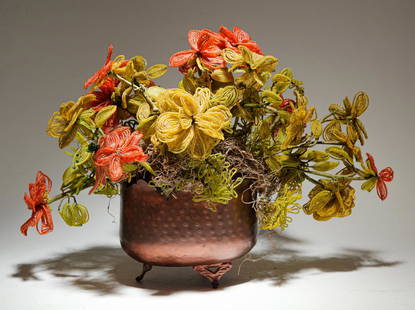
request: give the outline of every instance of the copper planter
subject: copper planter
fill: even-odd
[[[213,287],[217,287],[220,277],[231,268],[231,261],[248,253],[256,243],[257,225],[255,212],[251,206],[241,201],[252,201],[248,190],[225,205],[217,204],[216,211],[209,210],[206,203],[192,201],[192,194],[187,192],[175,192],[175,198],[167,199],[143,181],[139,181],[135,184],[123,185],[121,197],[121,218],[120,237],[122,247],[127,254],[138,261],[143,263],[143,273],[136,279],[141,280],[146,272],[150,270],[153,265],[160,266],[190,266],[211,281]]]

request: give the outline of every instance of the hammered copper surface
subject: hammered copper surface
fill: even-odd
[[[206,203],[198,203],[192,202],[192,193],[180,192],[175,193],[176,198],[167,199],[142,181],[135,184],[124,185],[122,189],[121,202],[122,207],[120,232],[121,244],[126,253],[138,261],[152,265],[169,266],[193,266],[229,262],[246,254],[256,244],[257,225],[255,213],[251,206],[241,201],[241,195],[237,198],[230,201],[228,205],[216,204],[217,210],[212,211],[206,207]],[[250,193],[246,191],[243,196],[243,201],[251,201]]]

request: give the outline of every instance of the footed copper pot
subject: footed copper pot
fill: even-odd
[[[143,272],[136,278],[139,282],[153,265],[160,266],[192,266],[194,270],[209,280],[215,289],[218,285],[218,281],[232,266],[231,261],[248,253],[256,243],[257,223],[255,212],[250,204],[245,203],[252,200],[250,191],[241,191],[237,198],[233,199],[227,204],[215,204],[216,211],[212,211],[205,202],[192,202],[192,193],[184,192],[175,192],[175,196],[168,199],[142,181],[136,183],[124,184],[122,188],[121,199],[121,223],[120,232],[121,246],[127,254],[136,260],[143,263]]]

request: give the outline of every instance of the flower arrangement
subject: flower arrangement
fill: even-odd
[[[53,224],[50,204],[59,202],[58,211],[64,221],[70,226],[81,226],[89,220],[87,208],[75,199],[83,189],[89,189],[89,194],[112,196],[120,194],[120,183],[143,180],[167,197],[174,197],[176,191],[192,192],[194,201],[207,201],[213,212],[216,204],[226,204],[239,194],[242,182],[253,194],[254,206],[261,229],[285,229],[292,220],[291,215],[302,211],[319,221],[350,215],[355,205],[355,188],[351,185],[360,180],[362,190],[371,191],[375,188],[380,199],[385,200],[388,194],[386,183],[393,180],[393,170],[389,167],[378,171],[373,156],[367,154],[365,159],[359,145],[363,145],[368,136],[360,117],[369,107],[369,99],[365,92],[358,91],[351,101],[347,96],[340,104],[330,104],[327,115],[319,118],[315,108],[310,106],[301,81],[295,78],[291,69],[286,68],[276,71],[279,59],[265,54],[248,33],[236,26],[231,30],[223,26],[216,32],[206,29],[188,31],[189,49],[172,54],[169,61],[170,67],[177,67],[182,75],[177,89],[164,89],[154,81],[167,72],[168,66],[159,64],[148,67],[145,59],[139,55],[128,60],[124,56],[112,57],[113,47],[109,46],[105,64],[85,82],[84,88],[89,90],[77,100],[63,103],[49,120],[47,134],[57,139],[60,149],[70,146],[70,151],[65,151],[72,159],[68,168],[64,171],[59,195],[51,197],[52,183],[49,177],[39,171],[35,183],[29,185],[29,194],[23,196],[32,216],[20,227],[25,236],[29,228],[34,226],[41,235],[53,231]],[[298,203],[302,196],[302,185],[305,180],[314,184],[304,205]]]

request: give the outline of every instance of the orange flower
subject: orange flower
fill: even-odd
[[[203,30],[190,30],[188,33],[188,41],[191,49],[175,53],[170,58],[169,65],[173,67],[182,67],[188,65],[189,62],[197,58],[209,69],[216,69],[225,67],[226,63],[221,55],[222,50],[225,46],[225,41],[217,34],[209,30],[205,29]]]
[[[107,77],[100,86],[98,90],[91,92],[96,98],[90,103],[91,107],[94,111],[99,112],[103,108],[109,105],[117,105],[112,99],[112,95],[119,81],[109,77]],[[116,110],[109,119],[105,123],[102,127],[104,133],[107,133],[114,129],[119,123],[119,118]]]
[[[234,50],[239,53],[239,51],[237,48],[239,45],[243,45],[253,52],[258,53],[256,54],[264,55],[257,43],[251,39],[250,35],[237,26],[234,26],[233,31],[222,25],[219,30],[220,34],[226,39],[226,47],[230,48]]]
[[[111,59],[113,51],[113,46],[109,44],[106,61],[101,69],[100,69],[87,80],[84,85],[84,89],[87,89],[90,85],[95,84],[99,84],[99,82],[103,80],[111,70],[113,62]]]
[[[388,192],[386,184],[386,182],[390,182],[392,181],[394,176],[394,172],[392,168],[390,167],[389,167],[382,169],[378,174],[378,170],[375,164],[373,156],[371,154],[367,153],[367,161],[368,165],[375,174],[377,178],[376,185],[377,193],[379,197],[381,200],[385,200],[387,198]]]
[[[119,81],[112,78],[106,78],[101,85],[100,84],[99,90],[93,91],[92,93],[95,97],[95,98],[91,103],[91,108],[95,110],[97,112],[103,108],[114,103],[111,98],[113,92],[114,92],[115,88],[119,82]]]
[[[45,234],[49,232],[53,231],[53,225],[50,206],[48,204],[48,195],[51,190],[52,184],[51,179],[46,175],[40,171],[38,171],[36,177],[35,184],[29,184],[29,196],[25,193],[24,198],[29,210],[33,212],[30,218],[21,226],[20,230],[23,235],[27,236],[27,231],[29,227],[35,227],[39,234]],[[41,222],[41,226],[39,229],[39,222]]]
[[[97,168],[96,171],[96,181],[94,186],[89,193],[91,193],[102,184],[106,184],[106,176],[113,182],[119,182],[126,178],[129,175],[123,171],[123,165],[126,163],[134,163],[147,161],[148,156],[143,151],[139,144],[143,134],[137,131],[131,133],[129,127],[118,127],[105,136],[101,137],[99,141],[99,148],[94,157],[94,163]]]

